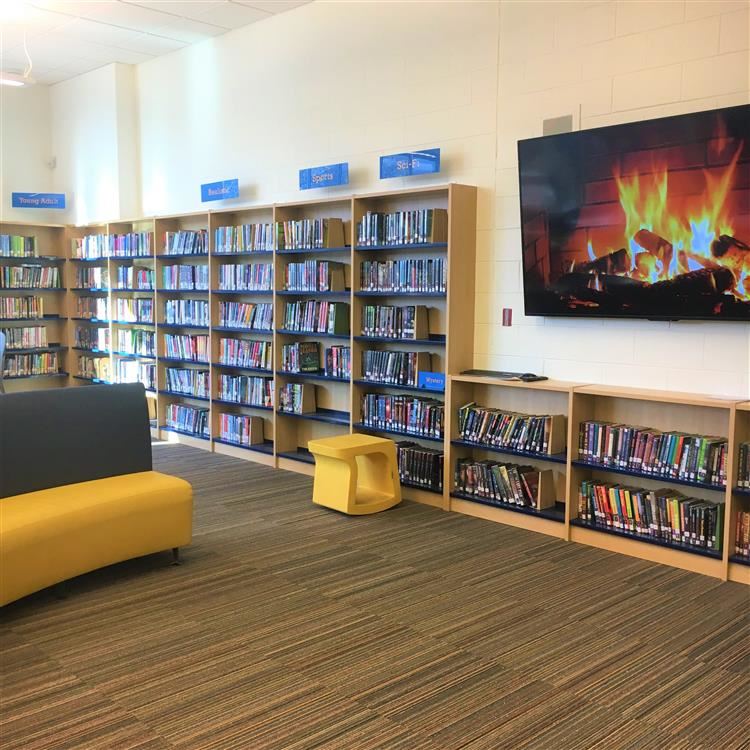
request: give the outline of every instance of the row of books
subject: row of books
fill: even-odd
[[[746,489],[750,489],[750,442],[742,442],[739,444],[738,461],[738,477],[737,486]]]
[[[32,236],[28,236],[4,234],[0,234],[0,257],[36,257],[36,238]]]
[[[364,379],[385,383],[401,385],[414,386],[418,384],[419,371],[430,371],[430,354],[422,352],[384,351],[378,350],[363,350],[362,355],[362,374]]]
[[[324,352],[323,368],[321,366],[320,345],[316,342],[298,342],[282,346],[281,365],[281,371],[289,373],[322,373],[328,377],[349,378],[351,371],[351,349],[347,346],[337,346],[327,347]]]
[[[273,305],[269,303],[258,303],[221,302],[219,308],[220,326],[242,328],[250,330],[270,330],[273,325]]]
[[[268,252],[274,249],[275,232],[273,223],[258,223],[235,226],[218,227],[215,231],[215,252],[221,254],[253,252],[257,251]]]
[[[155,335],[153,331],[141,329],[117,329],[117,345],[116,349],[118,353],[154,357],[156,352],[155,341]]]
[[[441,492],[443,487],[443,475],[444,455],[442,451],[425,447],[410,441],[396,442],[399,473],[401,481],[408,484],[419,486],[432,491]]]
[[[149,256],[153,254],[152,236],[151,232],[131,232],[131,233],[108,235],[109,243],[109,253],[110,257]]]
[[[311,300],[286,302],[284,314],[284,328],[288,330],[311,333],[322,333],[340,335],[348,335],[350,328],[349,324],[350,308],[347,303]]]
[[[272,344],[266,341],[238,339],[232,338],[221,338],[219,342],[219,362],[224,365],[248,368],[272,369],[273,365],[272,356]]]
[[[17,266],[0,266],[0,289],[27,288],[52,289],[61,288],[61,278],[59,269],[55,266],[42,266],[21,265]]]
[[[368,211],[357,224],[357,246],[418,244],[447,242],[448,215],[446,209],[433,208],[385,213]]]
[[[126,289],[153,290],[155,283],[155,275],[153,269],[145,268],[132,265],[119,265],[117,268],[117,289]],[[98,270],[97,268],[87,270]]]
[[[652,490],[587,480],[580,484],[578,502],[578,515],[580,519],[592,525],[660,540],[666,542],[683,544],[713,550],[721,549],[723,505],[685,496],[679,492],[669,489]]]
[[[287,383],[282,386],[279,390],[279,410],[299,414],[309,411],[315,411],[315,405],[314,396],[311,400],[310,398],[314,393],[314,389],[309,384]]]
[[[495,461],[478,461],[472,458],[459,458],[456,463],[455,476],[455,485],[457,491],[496,503],[533,508],[537,508],[537,496],[540,480],[540,471],[532,466]]]
[[[360,265],[360,291],[382,292],[431,293],[442,293],[446,291],[447,285],[447,262],[442,258],[420,258],[412,259],[377,261],[363,261]]]
[[[427,337],[426,322],[426,308],[411,305],[403,306],[379,305],[363,305],[362,310],[362,335],[386,338],[408,339]],[[421,315],[425,323],[423,331],[418,331],[418,315]]]
[[[246,405],[270,407],[273,405],[273,378],[254,376],[220,374],[218,381],[219,398],[223,400],[232,401]]]
[[[223,291],[272,291],[272,264],[227,264],[219,266],[219,289]]]
[[[152,390],[156,390],[156,366],[151,363],[147,363],[130,360],[118,360],[116,373],[118,383],[142,383],[146,389]]]
[[[204,408],[203,409],[180,404],[171,403],[167,405],[165,416],[166,426],[170,428],[204,437],[209,437],[209,410]]]
[[[247,446],[263,442],[263,420],[257,417],[245,415],[240,415],[225,413],[219,413],[219,430],[221,439],[230,442],[240,445]]]
[[[72,239],[72,257],[79,259],[98,259],[108,257],[108,249],[107,236],[103,234],[98,235],[88,235]]]
[[[16,377],[57,373],[59,369],[58,355],[56,351],[49,353],[23,354],[8,354],[4,360],[4,368],[3,373],[4,377]]]
[[[347,346],[337,346],[326,347],[324,354],[324,373],[327,377],[348,378],[351,374],[351,348]]]
[[[458,428],[460,439],[470,442],[501,448],[538,453],[547,453],[549,449],[551,431],[554,417],[550,415],[526,415],[500,409],[482,407],[471,401],[458,409]]]
[[[166,388],[173,393],[177,393],[199,397],[208,398],[210,393],[210,379],[208,370],[200,370],[189,368],[179,368],[165,367]]]
[[[736,512],[735,525],[734,554],[744,558],[750,560],[750,512],[742,511]]]
[[[336,218],[324,218],[320,219],[313,219],[291,220],[277,223],[277,246],[278,250],[303,249],[311,249],[333,247],[342,247],[344,243],[344,235],[343,220]]]
[[[76,317],[83,318],[96,318],[100,320],[109,320],[109,303],[107,297],[101,297],[83,296],[77,298]]]
[[[27,327],[0,328],[0,333],[5,334],[6,350],[38,348],[47,347],[48,345],[47,329],[43,326],[31,326]]]
[[[314,260],[300,262],[288,263],[285,268],[284,289],[292,291],[341,291],[345,289],[345,268],[344,264],[337,262]]]
[[[173,290],[208,290],[209,286],[209,272],[208,265],[200,265],[176,264],[174,265],[165,265],[162,269],[162,282],[163,288]]]
[[[109,358],[103,357],[94,357],[86,355],[80,355],[78,358],[78,375],[85,378],[102,380],[106,382],[112,382],[112,372]]]
[[[42,297],[26,296],[24,297],[14,296],[0,298],[0,318],[7,319],[42,318],[44,314],[44,306]]]
[[[420,436],[435,438],[442,438],[444,429],[444,405],[441,401],[401,395],[388,395],[372,393],[364,393],[361,401],[362,421],[366,426],[387,431],[398,431]]]
[[[578,452],[581,459],[588,462],[620,469],[627,469],[662,477],[721,485],[726,486],[727,438],[694,435],[676,431],[664,432],[654,429],[597,421],[585,421],[580,424]]]
[[[106,351],[110,351],[110,332],[109,328],[103,327],[77,326],[74,333],[75,347],[80,349]]]
[[[209,336],[204,334],[198,335],[164,334],[164,342],[165,356],[168,357],[192,360],[198,362],[209,363]]]
[[[107,269],[99,266],[80,266],[76,272],[76,282],[75,286],[78,288],[98,288],[100,289],[109,288],[109,274]]]
[[[154,303],[152,298],[136,298],[132,299],[124,298],[117,298],[115,301],[115,319],[120,322],[139,323],[154,323]]]
[[[165,232],[164,245],[164,255],[177,255],[208,254],[208,235],[205,229],[198,230],[182,230],[171,232],[169,231]]]
[[[166,324],[180,325],[209,326],[210,322],[209,309],[208,301],[204,300],[184,299],[173,299],[171,300],[166,300],[164,308],[165,314],[165,320]]]

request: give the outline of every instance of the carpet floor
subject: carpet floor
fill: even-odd
[[[750,748],[750,593],[746,587],[411,503],[372,517],[346,517],[311,504],[311,478],[181,446],[161,445],[154,448],[155,468],[186,478],[195,487],[195,543],[183,551],[183,566],[171,566],[168,551],[75,578],[62,600],[49,589],[7,606],[0,613],[2,692],[0,699],[0,746],[5,750],[153,750],[171,748],[194,750],[737,750]]]

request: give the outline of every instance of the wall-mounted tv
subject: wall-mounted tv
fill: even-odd
[[[735,107],[518,141],[525,308],[526,315],[647,318],[652,319],[705,319],[750,321],[750,105]]]

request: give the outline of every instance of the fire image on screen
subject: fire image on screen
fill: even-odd
[[[524,288],[527,315],[559,315],[675,319],[688,318],[750,321],[750,105],[518,141]]]

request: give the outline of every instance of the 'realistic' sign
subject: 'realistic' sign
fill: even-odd
[[[201,201],[204,202],[237,198],[239,197],[239,180],[237,178],[205,184],[201,184]]]

